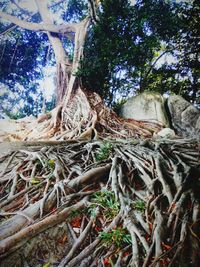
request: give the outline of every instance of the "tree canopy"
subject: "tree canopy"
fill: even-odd
[[[84,85],[99,93],[111,103],[115,102],[115,97],[119,95],[126,96],[130,93],[133,95],[139,91],[150,90],[157,91],[162,94],[166,92],[171,93],[181,94],[187,99],[199,103],[199,84],[199,74],[198,70],[199,58],[199,4],[197,0],[189,3],[166,1],[138,1],[136,5],[130,7],[128,1],[121,0],[117,6],[115,1],[104,1],[102,4],[102,11],[99,16],[100,20],[99,24],[93,27],[87,40],[84,59],[82,63],[82,68],[80,72],[82,76]]]

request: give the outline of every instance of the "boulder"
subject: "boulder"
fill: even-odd
[[[187,138],[196,138],[200,139],[200,111],[182,97],[177,95],[173,95],[175,96],[170,96],[167,101],[167,104],[170,115],[171,122],[173,127],[177,134]]]
[[[174,139],[176,136],[174,130],[173,130],[169,128],[165,128],[161,130],[157,133],[154,133],[154,137],[159,138],[170,139]]]
[[[127,119],[132,119],[146,121],[157,121],[163,124],[163,126],[167,127],[168,125],[168,121],[164,106],[164,98],[160,95],[162,94],[151,92],[145,92],[141,94],[134,97],[129,98],[125,104],[121,106],[120,112],[120,116]]]

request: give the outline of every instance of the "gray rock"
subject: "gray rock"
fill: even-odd
[[[170,114],[172,125],[178,135],[188,138],[196,138],[200,139],[200,112],[197,108],[192,105],[182,97],[177,95],[173,95],[175,96],[170,96],[167,101],[167,103]]]
[[[157,121],[163,124],[163,126],[168,126],[168,121],[164,106],[164,99],[159,93],[145,92],[141,94],[134,97],[129,98],[125,104],[121,107],[120,114],[123,118],[130,119],[140,120],[144,121],[148,120],[149,121]]]
[[[169,128],[165,128],[161,130],[156,134],[155,133],[155,137],[168,139],[172,139],[176,137],[174,130],[173,130]]]
[[[195,126],[196,130],[196,132],[200,137],[200,116],[199,116],[196,123],[196,128]]]

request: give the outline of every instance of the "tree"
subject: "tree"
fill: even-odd
[[[106,126],[106,131],[110,131],[111,125],[109,116],[110,112],[103,105],[103,103],[96,94],[87,91],[83,91],[80,87],[79,79],[76,75],[79,69],[80,60],[83,58],[83,49],[89,24],[92,22],[95,24],[99,21],[98,12],[99,1],[88,1],[89,14],[80,13],[81,21],[77,22],[70,22],[59,25],[54,24],[52,11],[47,1],[43,0],[44,1],[35,1],[42,23],[34,22],[28,22],[24,20],[8,14],[4,12],[0,12],[1,17],[11,22],[24,29],[39,32],[45,32],[54,51],[57,71],[56,78],[56,85],[57,107],[50,116],[44,116],[37,122],[43,124],[43,134],[40,130],[39,136],[44,138],[47,136],[53,136],[60,128],[60,134],[58,138],[70,138],[81,135],[85,136],[97,135],[96,125],[99,124],[98,128],[103,132],[105,127],[105,120],[110,127]],[[67,40],[62,37],[67,37],[68,39],[73,41],[73,49],[72,58],[66,50],[65,45],[61,42]],[[116,122],[112,125],[118,128],[124,128],[119,125],[119,121],[113,112],[112,117]],[[129,124],[125,124],[125,127],[129,130],[123,129],[131,134],[133,129]],[[35,138],[35,129],[38,128],[34,126],[33,134],[29,134],[29,138]],[[105,111],[100,118],[98,115],[101,109]],[[87,105],[87,110],[83,107],[83,103],[89,103]],[[76,116],[74,116],[73,111],[77,109]],[[138,131],[144,134],[146,133],[141,129]],[[71,5],[77,1],[70,1]],[[81,117],[85,119],[80,123]],[[138,125],[133,128],[140,128]],[[147,130],[146,134],[151,134]],[[57,6],[55,1],[54,7]],[[62,4],[62,2],[58,2],[58,4]],[[97,104],[99,101],[98,107],[97,111]],[[124,2],[128,5],[127,1]],[[81,8],[86,6],[82,5]],[[88,130],[88,125],[90,126]]]
[[[147,81],[148,87],[153,90],[157,89],[161,93],[167,92],[168,93],[172,92],[181,95],[190,102],[195,103],[198,107],[200,99],[197,87],[200,80],[199,71],[198,72],[199,66],[199,29],[198,25],[199,21],[199,5],[198,1],[192,1],[188,2],[183,1],[177,5],[171,6],[171,12],[167,12],[170,19],[165,16],[166,23],[161,24],[157,23],[158,18],[160,21],[159,12],[149,12],[150,16],[150,22],[163,41],[165,42],[160,54],[162,56],[171,55],[171,59],[168,63],[167,61],[160,67],[153,65],[150,72],[148,72]],[[141,9],[153,10],[153,6],[145,0],[146,8],[145,5]],[[166,20],[171,21],[170,26],[166,28],[162,26],[168,24]]]
[[[76,74],[83,59],[83,47],[90,22],[96,24],[101,23],[101,6],[99,1],[88,1],[90,16],[79,13],[83,19],[79,22],[71,15],[72,21],[59,25],[53,22],[46,0],[35,0],[43,23],[28,22],[2,12],[0,16],[26,29],[45,32],[54,49],[57,66],[57,108],[32,122],[19,121],[15,122],[15,133],[7,137],[12,140],[23,139],[23,142],[0,143],[0,192],[1,198],[0,257],[4,266],[10,266],[14,263],[23,266],[28,264],[46,266],[53,264],[61,266],[144,266],[199,266],[200,203],[199,192],[200,188],[199,179],[199,144],[197,140],[176,139],[172,140],[154,140],[151,135],[163,127],[158,124],[146,123],[138,121],[121,119],[111,110],[104,105],[100,97],[94,92],[80,87],[80,81]],[[73,59],[66,51],[62,43],[64,35],[74,40]],[[153,73],[154,64],[148,68],[146,77]],[[150,45],[149,54],[151,60],[154,47]],[[117,24],[109,18],[111,24],[116,30]],[[78,1],[69,1],[79,8]],[[119,22],[119,27],[124,35],[123,26]],[[54,7],[64,2],[56,1]],[[128,2],[119,0],[119,4]],[[19,125],[26,129],[19,130]],[[107,2],[113,5],[113,0]],[[143,70],[139,64],[138,70]]]
[[[161,93],[171,93],[180,94],[188,100],[198,104],[195,81],[199,80],[198,72],[198,56],[193,54],[199,53],[198,44],[194,43],[194,39],[198,42],[198,26],[193,21],[198,22],[199,17],[198,10],[198,5],[195,1],[188,3],[173,3],[170,1],[139,1],[131,9],[127,1],[121,1],[117,6],[115,1],[105,1],[102,5],[102,13],[99,14],[100,22],[90,32],[86,42],[85,54],[79,74],[85,86],[99,93],[110,104],[116,101],[116,96],[120,95],[127,96],[131,91],[131,95],[139,91],[150,90],[157,91]],[[196,36],[190,40],[191,32],[195,32]],[[195,79],[192,78],[192,72],[195,72]],[[196,64],[191,63],[195,60],[190,57],[196,58]],[[188,66],[192,64],[193,68]],[[197,67],[194,71],[195,64]]]
[[[187,99],[192,102],[196,103],[198,106],[200,103],[199,87],[200,79],[200,75],[199,68],[200,64],[199,55],[200,50],[199,39],[200,33],[198,25],[200,21],[200,6],[198,1],[194,1],[191,3],[186,3],[181,7],[181,11],[180,15],[182,22],[182,34],[178,37],[179,46],[177,56],[179,60],[176,64],[177,73],[180,77],[179,89],[179,93],[183,95]]]
[[[145,72],[154,58],[155,51],[159,49],[160,45],[160,41],[154,29],[148,27],[149,19],[147,10],[143,11],[139,4],[130,7],[128,0],[120,0],[117,6],[115,1],[105,1],[102,5],[102,11],[99,16],[100,22],[94,28],[86,42],[85,55],[79,75],[82,77],[83,83],[86,87],[99,93],[109,104],[113,103],[117,94],[128,95],[131,91],[132,95],[137,90],[141,92],[146,88],[144,81]],[[156,8],[160,7],[159,3],[155,3]],[[98,72],[98,80],[96,78]],[[162,21],[159,22],[163,25]]]

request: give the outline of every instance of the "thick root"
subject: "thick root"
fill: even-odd
[[[17,123],[18,128],[16,133],[16,121],[10,121],[10,124],[14,124],[13,132],[11,131],[11,127],[6,131],[0,133],[0,141],[29,140],[50,140],[48,139],[57,140],[82,139],[88,140],[108,137],[112,134],[112,137],[121,138],[133,137],[137,138],[142,137],[146,138],[151,137],[162,128],[161,124],[153,122],[143,122],[129,119],[127,120],[120,118],[110,109],[103,104],[102,100],[96,93],[85,91],[79,88],[76,93],[68,103],[67,105],[61,104],[49,113],[41,116],[37,119],[25,120],[21,119]]]
[[[200,202],[199,193],[200,187],[199,150],[197,142],[190,140],[163,141],[158,142],[148,141],[136,144],[134,139],[124,142],[109,139],[102,141],[67,141],[25,142],[13,147],[2,153],[0,182],[1,202],[0,255],[3,266],[10,266],[9,259],[19,258],[19,248],[21,257],[21,265],[30,264],[41,266],[48,263],[64,266],[82,266],[186,266],[199,266],[200,234],[199,222],[200,218]],[[57,238],[59,253],[51,251],[51,259],[47,262],[47,255],[41,252],[41,246],[35,243],[36,238],[62,224],[66,232],[60,242]],[[48,237],[46,250],[54,245]],[[31,244],[32,254],[29,248],[26,244]],[[187,259],[185,256],[187,249]]]

